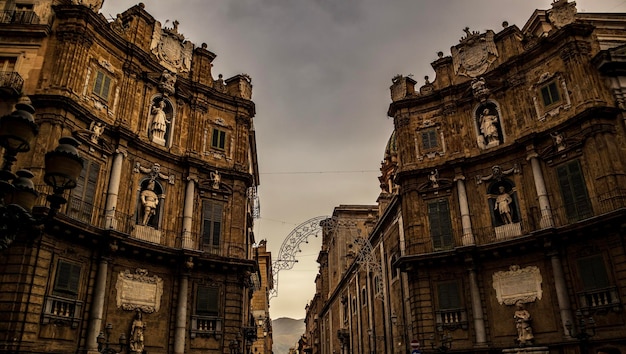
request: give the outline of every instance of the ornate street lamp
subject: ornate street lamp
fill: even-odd
[[[63,195],[65,190],[75,188],[83,166],[83,161],[77,150],[78,142],[70,137],[64,137],[59,140],[59,145],[54,150],[47,153],[45,157],[45,170],[44,181],[53,188],[53,193],[46,198],[50,203],[50,212],[45,216],[36,218],[32,214],[32,209],[39,194],[35,188],[31,179],[33,175],[29,170],[20,170],[13,174],[12,169],[18,153],[30,151],[32,141],[38,133],[38,126],[35,122],[33,115],[35,111],[29,100],[25,99],[15,105],[15,111],[0,118],[0,146],[4,148],[3,164],[0,170],[0,250],[6,249],[22,229],[32,228],[43,223],[54,216],[61,206],[67,202]]]
[[[109,341],[112,328],[112,324],[108,323],[105,328],[106,335],[101,331],[97,338],[98,348],[98,352],[105,354],[118,354],[123,352],[124,348],[127,344],[127,339],[124,333],[121,334],[118,341],[120,349],[117,351],[110,347],[111,342]]]
[[[590,316],[586,319],[582,312],[580,310],[576,310],[575,314],[576,318],[576,324],[574,325],[568,320],[566,323],[566,327],[571,338],[577,338],[580,343],[580,349],[583,354],[587,353],[587,343],[591,337],[595,336],[596,332],[596,325],[594,319]]]

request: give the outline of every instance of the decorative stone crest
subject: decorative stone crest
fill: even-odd
[[[508,271],[503,271],[495,272],[492,277],[493,283],[493,287],[496,292],[496,297],[500,305],[514,305],[518,302],[525,303],[533,302],[542,298],[542,291],[541,287],[542,279],[539,268],[535,266],[521,268],[517,265],[511,265]]]
[[[160,303],[163,292],[163,283],[162,279],[155,275],[149,277],[147,269],[137,268],[133,274],[129,269],[119,273],[117,278],[116,289],[117,294],[116,299],[117,307],[129,311],[141,310],[141,312],[148,313],[158,312],[160,308]]]
[[[553,25],[558,29],[563,27],[575,21],[577,11],[575,2],[568,2],[568,0],[554,0],[552,4],[552,9],[548,11],[548,18]]]
[[[494,40],[494,32],[489,30],[482,34],[477,31],[471,31],[467,27],[463,29],[467,36],[461,38],[460,44],[451,48],[453,66],[456,74],[474,78],[478,77],[486,72],[489,66],[495,61],[498,56],[498,52]]]
[[[175,85],[177,77],[175,72],[170,72],[168,69],[164,70],[161,76],[159,84],[159,88],[164,95],[173,95],[175,92]]]
[[[186,41],[184,36],[178,32],[178,21],[173,21],[173,28],[162,28],[160,22],[156,20],[154,27],[150,49],[153,54],[158,58],[161,64],[173,72],[189,72],[191,66],[191,62],[193,49],[193,43]]]
[[[493,170],[491,174],[486,176],[478,175],[476,177],[476,183],[481,185],[484,181],[495,180],[501,180],[504,176],[515,173],[520,173],[518,165],[514,164],[511,168],[504,170],[501,166],[497,165],[492,166],[491,170]]]
[[[149,168],[143,167],[140,162],[136,162],[135,167],[133,170],[136,173],[148,174],[151,180],[155,180],[159,178],[163,180],[167,180],[169,184],[175,184],[175,175],[168,175],[161,173],[161,168],[159,163],[155,163]]]
[[[479,78],[474,78],[471,83],[471,86],[474,97],[482,103],[486,102],[486,101],[490,94],[490,90],[486,87],[486,83],[485,78],[481,77]]]

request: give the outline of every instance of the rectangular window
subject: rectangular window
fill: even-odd
[[[447,282],[442,282],[437,284],[438,305],[438,309],[442,310],[446,310],[455,309],[461,308],[461,302],[459,289],[459,285],[457,281],[449,281]]]
[[[16,57],[0,56],[0,72],[14,72],[15,70],[16,63],[17,59]]]
[[[68,210],[68,216],[86,222],[90,222],[93,213],[95,200],[96,190],[100,168],[99,164],[89,160],[84,160],[84,166],[78,179],[77,180],[76,188],[72,190],[71,198],[70,198]]]
[[[203,210],[202,237],[202,243],[204,246],[219,247],[221,240],[221,231],[223,212],[223,204],[207,200],[206,200],[203,203]]]
[[[438,148],[438,144],[437,135],[436,129],[429,129],[420,132],[422,142],[422,146],[425,151],[426,151]]]
[[[439,201],[428,203],[427,208],[430,227],[430,235],[433,242],[433,246],[434,250],[450,249],[454,246],[453,241],[453,237],[449,206],[447,200],[439,200]]]
[[[564,165],[557,167],[557,174],[566,215],[570,222],[576,221],[588,218],[592,216],[592,210],[590,201],[588,196],[583,174],[578,159]]]
[[[106,101],[108,101],[112,79],[112,78],[100,70],[97,70],[96,76],[93,87],[93,93]]]
[[[64,296],[75,298],[78,296],[81,269],[80,265],[64,261],[59,261],[57,265],[54,284],[53,295]]]
[[[606,288],[610,286],[608,274],[605,265],[603,257],[600,255],[593,255],[595,256],[586,257],[578,259],[578,268],[584,289],[588,291],[593,290]]]
[[[196,303],[196,315],[213,316],[217,316],[219,312],[219,289],[216,287],[203,286],[199,286],[197,290]]]
[[[548,106],[560,101],[560,97],[558,89],[557,82],[553,81],[548,84],[542,87],[540,91],[541,91],[541,94],[543,101],[544,106]]]
[[[215,128],[213,130],[211,145],[214,148],[221,150],[225,150],[226,142],[226,132],[222,130]]]

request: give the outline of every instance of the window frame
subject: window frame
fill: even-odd
[[[105,72],[102,68],[95,68],[95,75],[92,86],[92,94],[108,103],[111,94],[114,78],[110,75]]]
[[[539,95],[541,96],[541,100],[544,108],[552,107],[558,104],[563,101],[562,95],[560,91],[558,79],[555,78],[544,84],[539,87]],[[547,98],[549,101],[548,103]]]
[[[212,130],[211,137],[211,141],[210,145],[212,149],[215,149],[221,151],[226,151],[227,149],[227,143],[228,133],[226,130],[218,128],[219,127],[213,127]]]
[[[70,299],[77,299],[80,291],[80,279],[82,275],[82,267],[79,263],[63,260],[57,260],[51,294],[53,295]],[[66,272],[70,273],[67,280],[60,278],[67,273]],[[69,268],[64,270],[60,268],[64,267],[64,266]],[[59,284],[62,282],[69,283],[67,284]]]
[[[202,202],[202,211],[201,218],[202,216],[201,229],[199,243],[203,249],[207,248],[212,249],[220,249],[222,244],[224,221],[224,212],[225,207],[224,203],[209,199],[204,199]],[[208,225],[208,231],[207,228],[207,223]]]
[[[433,127],[422,129],[418,131],[420,143],[422,149],[424,153],[438,150],[440,148],[439,135],[437,129]],[[427,139],[424,138],[426,134]]]
[[[454,236],[454,231],[452,223],[450,204],[448,199],[438,199],[436,200],[428,201],[426,206],[429,225],[429,232],[433,248],[434,251],[448,250],[454,248],[455,243]],[[437,205],[436,214],[432,212],[432,206]],[[448,228],[449,232],[446,235],[444,228]],[[442,210],[441,207],[445,205],[446,210]]]
[[[66,210],[66,214],[71,217],[86,222],[91,222],[96,204],[97,187],[98,187],[99,178],[102,167],[100,162],[89,159],[84,159],[83,168],[79,177],[77,180],[76,186],[71,192]]]
[[[586,219],[593,216],[593,209],[580,160],[575,159],[555,167],[556,177],[560,192],[561,199],[566,218],[571,222],[575,222]],[[576,170],[572,172],[574,165]]]

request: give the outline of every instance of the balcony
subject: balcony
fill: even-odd
[[[28,25],[35,24],[40,24],[40,19],[38,15],[34,11],[30,10],[23,11],[10,10],[0,11],[0,24],[24,24]]]
[[[535,206],[522,213],[523,217],[520,221],[512,224],[496,226],[491,225],[487,226],[480,225],[478,217],[472,220],[472,226],[473,244],[471,236],[461,236],[461,224],[453,230],[453,243],[443,245],[438,248],[433,248],[433,243],[428,236],[405,240],[405,256],[427,254],[444,253],[459,247],[471,245],[485,245],[509,240],[529,235],[535,232],[551,228],[563,228],[578,225],[583,226],[589,223],[590,219],[596,218],[620,210],[626,210],[626,189],[618,189],[598,196],[591,196],[588,202],[575,205],[557,205],[558,201],[552,200],[551,216],[545,211],[541,211]],[[473,212],[477,215],[477,211]]]
[[[213,336],[218,339],[222,336],[222,321],[220,317],[214,316],[205,316],[195,315],[191,317],[191,338],[202,337],[208,337]]]
[[[82,312],[83,305],[82,301],[49,295],[46,299],[42,316],[42,324],[68,325],[72,328],[77,328],[80,322],[81,318],[79,317]]]
[[[616,287],[610,287],[608,288],[591,290],[578,293],[579,302],[582,310],[589,312],[594,312],[611,310],[616,312],[620,311],[621,307],[619,298]]]
[[[468,325],[467,320],[467,314],[465,308],[458,308],[456,309],[441,309],[436,311],[436,315],[437,327],[450,330],[453,330],[461,328],[466,329]]]
[[[24,83],[24,79],[16,72],[10,71],[0,71],[0,90],[9,94],[13,96],[17,96],[21,95],[23,88]]]

